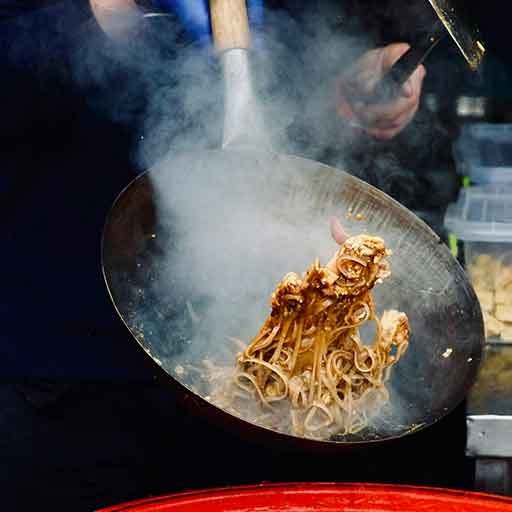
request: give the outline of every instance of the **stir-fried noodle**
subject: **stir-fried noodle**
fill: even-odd
[[[347,239],[330,262],[323,268],[317,260],[303,277],[293,273],[287,274],[272,294],[271,311],[257,335],[237,358],[233,386],[236,400],[256,400],[262,408],[272,414],[283,414],[283,407],[289,416],[290,431],[296,435],[318,438],[327,438],[334,434],[353,434],[366,427],[369,420],[389,398],[386,382],[391,368],[405,352],[408,346],[409,328],[407,315],[393,310],[384,312],[381,318],[377,317],[371,293],[372,288],[391,274],[386,258],[390,253],[380,238],[361,235]],[[367,322],[375,322],[375,335],[371,345],[363,344],[358,329]]]

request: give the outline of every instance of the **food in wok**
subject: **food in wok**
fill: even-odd
[[[346,239],[331,260],[323,267],[318,260],[301,276],[295,273],[288,273],[277,286],[271,297],[271,311],[257,334],[236,358],[236,368],[231,379],[220,384],[212,395],[211,401],[246,419],[251,419],[256,423],[304,437],[327,440],[334,435],[353,434],[362,431],[390,398],[386,385],[392,368],[407,350],[409,337],[409,323],[406,314],[395,310],[387,310],[379,317],[376,312],[371,290],[391,274],[387,258],[391,253],[381,238],[362,234]],[[365,343],[361,327],[374,323],[371,343]]]

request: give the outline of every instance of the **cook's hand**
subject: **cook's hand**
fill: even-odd
[[[175,11],[178,15],[181,21],[189,33],[196,37],[211,37],[211,28],[209,14],[209,0],[157,0],[162,9],[169,11]],[[262,22],[264,0],[247,0],[247,11],[251,27],[257,26]]]
[[[131,30],[140,20],[145,13],[138,7],[135,0],[89,0],[94,16],[105,33],[114,40],[121,40],[130,36]],[[209,14],[208,0],[155,0],[153,4],[158,12],[167,13],[172,12],[176,13],[184,29],[194,38],[201,41],[211,42],[211,30]],[[249,19],[252,27],[260,25],[262,21],[264,0],[248,0],[247,5]]]
[[[339,115],[350,120],[370,135],[378,139],[391,139],[407,126],[414,116],[418,108],[423,80],[426,74],[424,66],[420,65],[402,87],[400,96],[389,103],[377,104],[370,104],[360,101],[349,102],[348,98],[353,97],[370,96],[375,86],[384,74],[408,49],[409,45],[402,43],[396,43],[384,47],[368,51],[354,64],[338,83],[338,90],[337,107]]]
[[[92,11],[97,22],[103,31],[112,39],[119,41],[129,37],[133,29],[142,19],[143,13],[138,7],[134,0],[89,0]]]

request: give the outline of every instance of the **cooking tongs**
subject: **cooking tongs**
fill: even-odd
[[[428,0],[437,15],[438,19],[428,36],[417,44],[412,46],[384,75],[377,84],[369,97],[361,98],[365,103],[383,103],[391,101],[399,96],[401,87],[413,73],[425,60],[431,52],[448,33],[454,41],[473,71],[477,70],[483,60],[485,48],[480,38],[478,30],[460,13],[453,0]]]

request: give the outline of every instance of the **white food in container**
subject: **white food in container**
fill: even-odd
[[[512,187],[501,185],[488,185],[463,189],[458,201],[448,208],[445,217],[445,228],[463,242],[466,268],[480,303],[484,318],[487,340],[493,342],[512,342]]]

